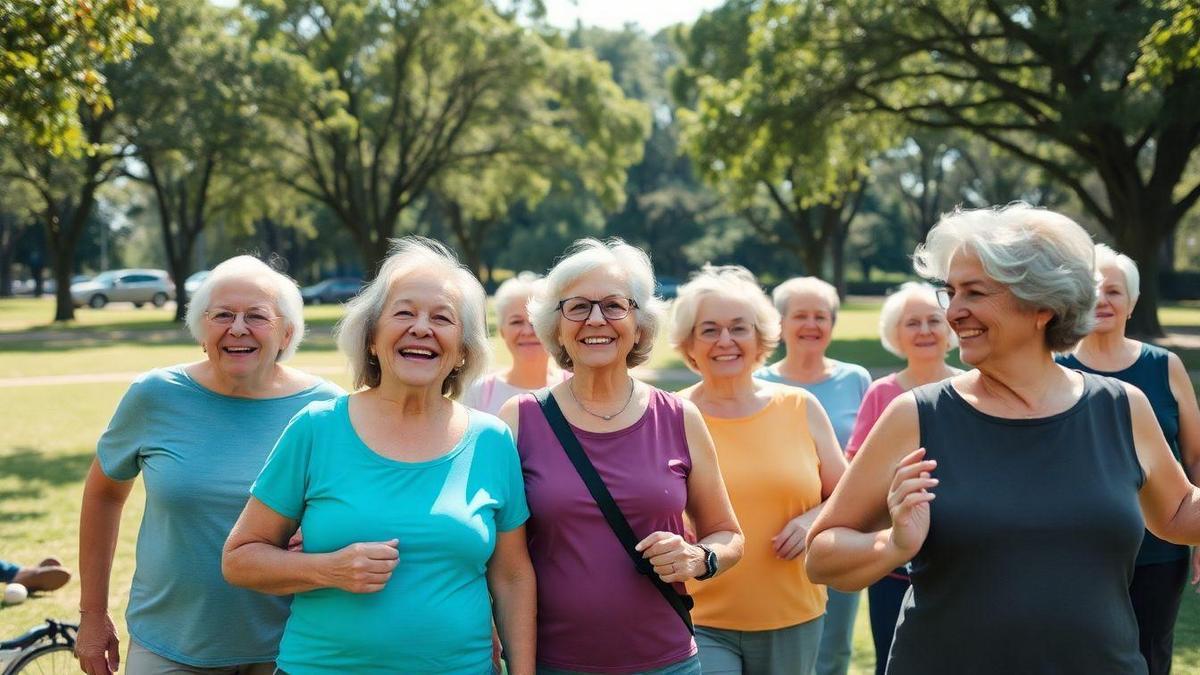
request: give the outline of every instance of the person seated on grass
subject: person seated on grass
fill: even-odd
[[[37,566],[22,566],[16,563],[0,559],[0,584],[16,583],[22,585],[30,592],[52,591],[60,588],[70,581],[72,575],[70,571],[62,565],[61,561],[55,557],[44,558]]]

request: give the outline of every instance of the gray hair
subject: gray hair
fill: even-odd
[[[536,334],[561,368],[573,371],[573,364],[563,345],[558,340],[559,313],[558,306],[560,294],[585,274],[604,267],[615,267],[625,278],[630,296],[639,306],[634,312],[641,338],[626,358],[627,366],[631,368],[646,362],[649,358],[660,323],[665,313],[664,303],[654,296],[655,279],[649,257],[645,252],[614,237],[605,241],[589,238],[576,241],[549,273],[542,288],[531,298],[528,308]]]
[[[833,322],[836,322],[837,314],[840,308],[840,300],[836,287],[816,277],[809,276],[807,277],[794,277],[778,285],[774,290],[772,294],[775,307],[781,316],[786,316],[789,304],[794,297],[806,293],[813,293],[819,296],[829,305]]]
[[[501,283],[494,294],[493,307],[499,323],[503,319],[503,315],[507,308],[516,300],[522,300],[522,310],[529,300],[537,291],[542,284],[542,277],[534,272],[523,271]]]
[[[480,283],[466,267],[460,264],[455,254],[439,242],[416,235],[392,240],[389,254],[374,279],[346,304],[346,312],[334,329],[338,346],[350,362],[355,389],[379,387],[382,376],[379,360],[370,359],[370,349],[374,340],[376,328],[393,284],[398,280],[419,270],[435,270],[454,283],[460,297],[456,311],[462,324],[462,347],[463,365],[454,369],[442,384],[442,394],[456,399],[486,370],[490,355],[486,321],[486,294]]]
[[[941,308],[937,298],[936,289],[928,283],[910,281],[904,283],[894,292],[887,297],[882,307],[879,322],[879,328],[881,344],[887,351],[900,358],[906,358],[899,344],[899,331],[904,309],[909,300],[918,298],[930,302],[935,307]],[[948,329],[948,347],[953,350],[958,344],[957,335]],[[945,312],[940,310],[944,318]]]
[[[210,306],[212,293],[216,286],[227,280],[234,279],[263,282],[273,290],[274,303],[287,328],[291,329],[291,339],[275,358],[277,362],[284,362],[295,354],[305,334],[305,325],[302,296],[295,281],[259,259],[249,255],[240,255],[228,259],[214,267],[189,300],[186,311],[185,322],[190,333],[198,342],[203,340],[203,319]]]
[[[696,366],[687,351],[691,345],[700,303],[704,298],[715,296],[729,298],[743,303],[751,309],[760,349],[756,365],[761,365],[780,343],[781,323],[780,313],[758,283],[756,277],[745,267],[735,265],[717,266],[706,264],[685,284],[679,288],[673,307],[670,343],[682,356],[689,368],[696,371]]]
[[[1130,298],[1131,306],[1135,305],[1140,295],[1140,274],[1136,263],[1128,256],[1120,253],[1103,243],[1094,245],[1097,274],[1098,276],[1102,267],[1115,266],[1124,276],[1126,288]]]
[[[928,235],[926,243],[917,247],[914,254],[914,270],[927,279],[946,280],[954,253],[964,249],[976,254],[988,276],[1004,285],[1028,307],[1050,310],[1055,316],[1046,327],[1045,345],[1054,352],[1068,351],[1092,330],[1095,322],[1094,311],[1097,297],[1093,243],[1086,231],[1067,216],[1019,202],[1007,206],[972,210],[957,210],[942,217]]]

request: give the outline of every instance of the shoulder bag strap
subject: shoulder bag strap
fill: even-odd
[[[576,470],[588,489],[611,529],[625,549],[639,573],[647,577],[680,617],[691,634],[695,633],[690,614],[693,603],[692,597],[679,594],[672,585],[665,582],[654,572],[651,564],[635,549],[638,539],[593,465],[587,456],[549,389],[544,388],[534,393],[546,419]]]

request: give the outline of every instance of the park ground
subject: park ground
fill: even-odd
[[[199,359],[203,355],[187,333],[171,321],[172,308],[139,310],[117,303],[103,310],[79,310],[72,325],[47,325],[53,309],[51,299],[0,299],[0,557],[29,563],[53,552],[73,568],[77,567],[78,519],[83,480],[94,455],[95,443],[133,376],[148,369]],[[841,311],[830,356],[867,366],[877,376],[899,367],[899,361],[883,350],[877,339],[879,299],[853,299]],[[349,376],[330,334],[341,308],[324,306],[306,309],[309,333],[292,365],[322,375],[348,388]],[[134,547],[144,499],[140,481],[124,512],[111,584],[110,607],[124,646],[128,644],[123,615],[134,564]],[[0,639],[14,635],[48,618],[76,619],[79,587],[77,578],[60,591],[28,600],[22,605],[0,609]],[[1196,386],[1200,384],[1200,303],[1167,305],[1160,316],[1170,335],[1168,345],[1184,358]],[[1176,635],[1175,673],[1200,673],[1200,597],[1189,590],[1185,596]],[[652,359],[640,372],[644,378],[665,389],[677,389],[695,380],[661,335]],[[864,600],[855,631],[853,673],[871,673],[874,662]],[[499,342],[495,343],[497,367],[508,357]]]

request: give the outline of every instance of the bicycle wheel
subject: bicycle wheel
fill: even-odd
[[[79,672],[79,666],[73,654],[73,646],[63,643],[41,645],[25,652],[4,671],[4,675],[71,675]]]

